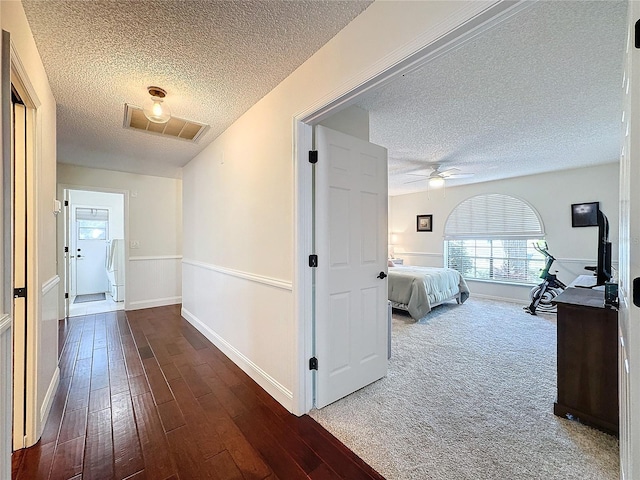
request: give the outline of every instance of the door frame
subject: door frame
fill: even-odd
[[[438,26],[439,31],[431,31],[418,37],[349,81],[327,96],[317,101],[293,117],[294,207],[294,280],[293,284],[294,300],[295,336],[294,363],[297,367],[292,401],[293,413],[300,416],[312,410],[314,400],[313,373],[308,367],[308,363],[314,352],[314,314],[313,273],[308,264],[308,256],[314,253],[313,210],[313,170],[308,161],[308,152],[313,150],[313,126],[341,110],[356,103],[361,96],[385,85],[408,73],[421,67],[526,9],[535,2],[502,0],[489,6],[484,2],[473,2],[463,9],[459,17],[451,18],[449,22]]]
[[[65,292],[70,294],[71,260],[68,255],[64,251],[64,246],[71,247],[70,243],[71,215],[70,210],[71,206],[69,191],[83,191],[115,194],[119,194],[123,196],[124,236],[125,244],[128,245],[129,231],[129,198],[130,194],[129,190],[105,188],[101,187],[82,185],[57,183],[57,192],[58,198],[64,198],[68,202],[64,207],[66,214],[58,216],[57,230],[58,244],[57,250],[59,270],[58,274],[64,274],[64,284],[65,288],[60,292],[62,305],[64,305],[64,318],[68,318],[70,299],[65,297]],[[129,249],[125,247],[125,291],[124,308],[128,310],[128,298],[129,284],[127,275],[129,263]],[[113,212],[113,209],[109,209],[110,217]],[[68,217],[68,222],[64,221],[65,217]]]
[[[78,237],[77,239],[76,220],[76,216],[75,212],[71,212],[66,235],[69,235],[69,254],[73,253],[73,249],[77,247]],[[74,208],[91,208],[104,210],[108,210],[108,222],[110,222],[114,211],[113,207],[82,204],[73,204],[69,203],[69,209]],[[71,279],[75,280],[75,284],[76,296],[78,287],[77,276],[77,270],[78,266],[77,261],[77,249],[73,256],[76,258],[75,267],[70,269]],[[111,230],[109,227],[106,243],[109,239]],[[69,264],[73,263],[70,261],[72,255],[68,255]],[[71,290],[68,290],[69,294],[69,301],[71,297]]]
[[[40,338],[39,321],[41,291],[38,273],[38,251],[37,246],[39,215],[39,194],[37,189],[41,151],[39,135],[39,110],[41,103],[22,63],[12,40],[10,46],[11,68],[10,76],[11,84],[19,95],[26,108],[26,128],[27,132],[26,159],[26,212],[27,216],[26,245],[27,258],[26,273],[27,277],[26,322],[24,329],[26,337],[24,362],[13,369],[14,390],[13,394],[15,400],[18,388],[23,388],[24,394],[20,394],[20,398],[24,398],[25,407],[24,412],[25,422],[24,437],[21,442],[14,434],[14,449],[31,446],[37,442],[40,436],[42,419],[37,403],[38,358]],[[15,318],[13,318],[14,338],[16,334]],[[12,244],[12,270],[14,249]],[[14,207],[12,202],[11,206],[12,216]]]

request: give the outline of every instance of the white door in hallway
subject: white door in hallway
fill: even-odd
[[[323,407],[385,376],[387,372],[387,215],[387,149],[318,125],[316,129],[316,148],[318,152],[318,162],[315,168],[315,239],[318,264],[316,269],[315,352],[319,368],[315,374],[316,394],[315,404],[317,408]]]
[[[81,295],[105,292],[109,290],[106,269],[106,256],[108,235],[109,213],[107,209],[87,207],[75,207],[74,224],[74,233],[76,240],[73,247],[74,249],[76,273],[76,294]]]

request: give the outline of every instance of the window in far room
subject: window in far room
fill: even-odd
[[[514,283],[535,284],[539,282],[539,274],[544,265],[544,256],[534,249],[535,243],[544,239],[544,230],[539,215],[529,204],[517,198],[500,194],[485,194],[472,197],[462,202],[452,211],[445,225],[445,257],[447,266],[457,270],[467,279]]]
[[[108,226],[109,222],[108,215],[109,213],[107,209],[87,208],[76,208],[77,238],[79,240],[108,240]]]

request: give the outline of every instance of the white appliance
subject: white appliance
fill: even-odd
[[[125,244],[124,239],[113,239],[107,243],[107,264],[106,268],[109,281],[110,293],[113,298],[113,300],[117,302],[124,301],[125,287]]]

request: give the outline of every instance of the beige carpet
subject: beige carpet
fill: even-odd
[[[424,323],[416,323],[409,317],[394,311],[392,342],[393,352],[387,377],[321,410],[313,410],[310,415],[388,479],[435,479],[439,480],[490,479],[550,479],[611,480],[619,478],[618,439],[576,422],[555,417],[552,406],[556,396],[556,334],[555,315],[533,316],[524,313],[521,305],[480,299],[471,297],[464,305],[446,304],[433,310]]]

